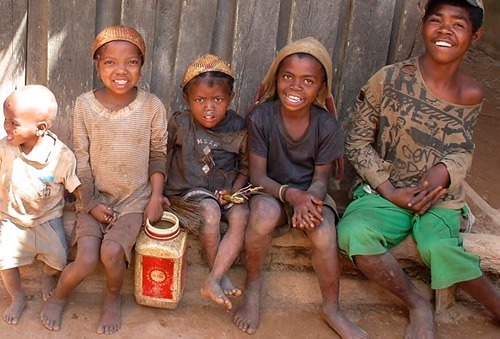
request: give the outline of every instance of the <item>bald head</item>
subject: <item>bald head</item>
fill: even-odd
[[[58,107],[56,99],[54,95],[47,87],[40,85],[27,85],[15,91],[8,96],[4,103],[4,109],[9,108],[14,109],[25,114],[30,114],[34,120],[41,122],[41,121],[45,121],[49,128],[56,115]]]

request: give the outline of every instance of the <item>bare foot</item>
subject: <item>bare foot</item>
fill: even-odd
[[[243,302],[240,306],[235,313],[233,317],[233,323],[241,330],[249,334],[253,334],[255,333],[260,322],[260,282],[254,282],[249,284],[244,294],[244,298]]]
[[[40,314],[40,318],[44,326],[48,329],[52,331],[59,331],[61,328],[62,317],[63,311],[67,300],[58,300],[51,296],[44,304],[42,310]]]
[[[222,290],[226,296],[239,296],[243,293],[242,292],[241,290],[235,287],[230,279],[227,275],[224,275],[221,281],[220,285]]]
[[[13,300],[12,301],[8,308],[4,311],[3,315],[3,319],[6,323],[14,325],[17,325],[18,322],[22,312],[25,306],[25,298],[23,294],[22,298],[17,298]]]
[[[333,329],[343,338],[368,338],[369,334],[348,319],[340,309],[338,303],[333,303],[335,304],[322,305],[322,317],[328,324]]]
[[[42,297],[43,301],[47,301],[49,299],[57,284],[57,282],[54,276],[52,275],[46,275],[42,276]]]
[[[228,310],[232,308],[232,304],[223,291],[219,282],[210,276],[208,276],[205,281],[205,285],[200,289],[200,292],[204,297],[209,298],[216,302],[218,304],[225,306]]]
[[[120,330],[121,326],[121,298],[122,297],[118,296],[113,298],[106,297],[103,307],[102,316],[97,328],[97,334],[111,334]]]
[[[435,337],[435,333],[434,320],[432,308],[430,304],[427,300],[422,299],[415,308],[409,310],[410,316],[410,324],[406,327],[405,338],[409,339],[412,338],[417,338],[422,339]]]

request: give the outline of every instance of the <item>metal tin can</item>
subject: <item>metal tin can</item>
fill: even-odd
[[[187,245],[187,236],[186,232],[180,229],[178,218],[173,214],[165,211],[159,223],[153,225],[147,220],[145,228],[140,232],[135,245],[135,298],[137,303],[148,306],[171,309],[176,308],[182,296],[185,282],[186,266],[186,258],[185,254]]]

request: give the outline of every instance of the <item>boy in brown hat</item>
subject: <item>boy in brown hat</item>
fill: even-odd
[[[77,211],[76,231],[77,249],[76,259],[66,267],[52,296],[42,308],[41,320],[48,329],[58,331],[61,327],[63,309],[72,291],[102,262],[106,277],[106,290],[101,317],[96,332],[109,334],[118,331],[121,326],[121,302],[120,293],[126,269],[130,263],[131,251],[142,224],[148,218],[155,223],[162,215],[162,192],[165,174],[166,136],[166,110],[160,100],[152,94],[136,87],[140,78],[145,56],[145,44],[140,34],[132,28],[124,26],[111,26],[99,33],[94,42],[92,57],[95,63],[97,74],[104,86],[96,90],[82,94],[76,100],[74,110],[74,147],[77,160],[77,172],[82,184],[76,207]]]
[[[241,249],[249,212],[247,203],[237,204],[228,202],[224,197],[232,194],[248,184],[248,168],[246,150],[246,132],[243,119],[234,111],[228,108],[234,95],[233,88],[234,76],[228,65],[217,56],[207,54],[196,59],[186,69],[182,85],[184,99],[189,106],[189,110],[174,113],[169,121],[168,132],[168,175],[164,192],[164,196],[178,196],[199,201],[204,213],[204,224],[201,233],[210,271],[201,290],[203,296],[210,298],[228,309],[233,308],[228,296],[239,296],[242,292],[234,287],[227,273]],[[229,227],[222,240],[220,233],[220,220],[228,221]]]

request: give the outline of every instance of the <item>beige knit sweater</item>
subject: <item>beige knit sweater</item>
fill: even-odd
[[[77,210],[83,210],[87,212],[100,203],[106,204],[119,214],[136,213],[142,213],[149,200],[151,193],[149,177],[153,172],[160,172],[165,174],[166,166],[165,161],[167,129],[166,109],[157,96],[139,89],[136,98],[130,105],[118,111],[111,111],[102,106],[96,99],[93,91],[82,94],[77,98],[74,109],[74,149],[77,160],[77,174],[82,184],[80,190],[81,201],[77,202]]]

